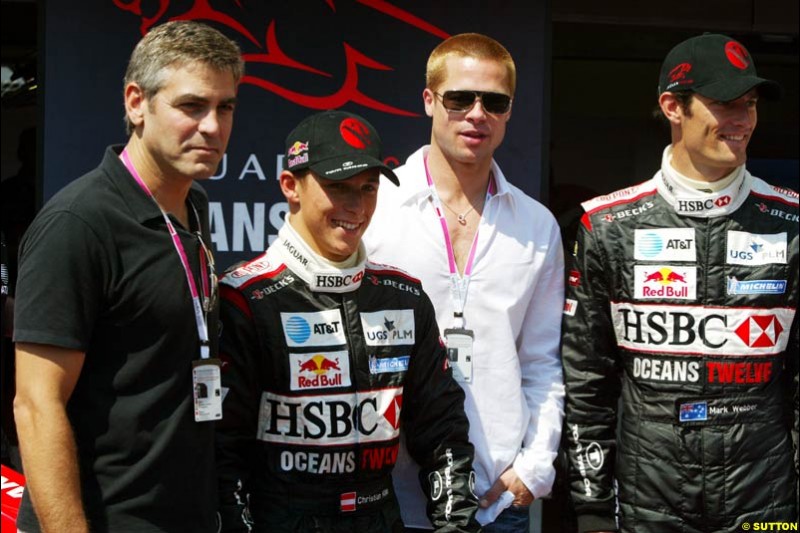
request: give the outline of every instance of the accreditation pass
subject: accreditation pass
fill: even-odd
[[[214,421],[222,419],[221,364],[218,359],[201,359],[193,362],[192,374],[193,382],[194,416],[196,422]]]
[[[458,382],[470,383],[472,379],[473,347],[474,341],[474,335],[473,331],[462,328],[451,328],[444,331],[445,342],[446,344],[448,361],[453,371],[453,377]]]

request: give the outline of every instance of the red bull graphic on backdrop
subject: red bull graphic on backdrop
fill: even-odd
[[[325,352],[306,354],[289,353],[290,365],[291,390],[319,389],[351,386],[348,351]]]
[[[688,267],[655,265],[635,265],[634,270],[634,298],[639,299],[669,299],[692,300],[696,299],[696,267],[692,266]]]

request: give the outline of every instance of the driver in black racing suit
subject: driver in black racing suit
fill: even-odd
[[[221,281],[223,331],[220,350],[223,361],[224,415],[217,428],[222,531],[348,531],[371,532],[403,531],[390,473],[396,460],[401,432],[413,457],[422,465],[420,480],[429,500],[427,512],[438,532],[480,531],[474,517],[478,503],[471,489],[473,447],[468,441],[468,420],[463,410],[464,394],[451,375],[431,304],[417,280],[394,268],[368,262],[361,239],[375,208],[380,171],[397,184],[395,174],[380,162],[380,141],[373,127],[358,116],[342,112],[321,112],[306,119],[287,137],[285,167],[279,179],[291,210],[273,245],[260,257],[230,270]]]

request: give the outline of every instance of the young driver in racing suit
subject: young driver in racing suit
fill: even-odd
[[[223,330],[220,349],[223,360],[224,416],[218,427],[217,453],[223,531],[295,532],[340,531],[378,532],[403,531],[390,474],[396,458],[401,430],[411,453],[423,468],[419,479],[429,497],[427,512],[438,531],[478,531],[472,469],[473,446],[468,442],[468,421],[463,409],[464,393],[451,376],[431,304],[417,280],[394,268],[368,262],[361,239],[374,211],[381,172],[397,185],[396,175],[381,162],[379,137],[366,120],[346,112],[331,111],[315,114],[300,123],[288,137],[280,185],[291,211],[274,244],[261,256],[228,271],[221,283]]]
[[[727,36],[706,34],[680,43],[668,55],[661,70],[659,105],[671,128],[672,144],[665,149],[660,171],[648,182],[583,203],[586,211],[577,237],[564,314],[562,353],[567,390],[566,417],[572,498],[581,532],[616,531],[643,533],[680,532],[729,532],[750,529],[752,522],[797,521],[798,355],[798,193],[769,185],[745,170],[746,148],[756,125],[758,96],[775,97],[780,88],[773,82],[757,77],[752,58],[741,44]]]

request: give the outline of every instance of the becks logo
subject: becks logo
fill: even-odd
[[[664,353],[692,355],[743,356],[776,355],[784,351],[788,343],[788,332],[795,314],[795,308],[756,309],[750,308],[708,308],[700,306],[660,305],[636,305],[628,303],[612,303],[612,314],[617,342],[620,347],[639,352]]]

